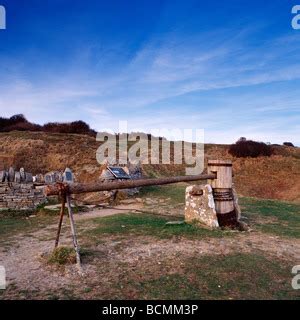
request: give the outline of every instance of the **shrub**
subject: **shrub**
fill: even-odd
[[[76,122],[66,123],[48,123],[43,126],[43,131],[47,132],[58,133],[66,133],[85,134],[93,134],[93,130],[90,129],[89,125],[82,121],[74,121]]]
[[[16,130],[19,131],[41,131],[41,129],[42,127],[36,124],[34,124],[27,122],[20,122],[6,127],[3,131],[9,132],[12,131]]]
[[[56,122],[48,123],[42,126],[30,122],[26,119],[24,115],[18,114],[8,118],[0,117],[0,132],[8,132],[16,130],[21,131],[41,131],[55,133],[67,133],[84,134],[94,136],[96,136],[96,131],[92,130],[86,122],[80,121],[76,121],[68,123],[58,123]]]
[[[291,147],[295,147],[293,143],[289,142],[284,142],[283,145],[286,146]]]
[[[236,143],[231,145],[229,149],[229,152],[232,156],[237,157],[251,157],[253,158],[261,156],[271,156],[273,152],[271,146],[266,144],[262,142],[258,142],[250,140],[238,140]]]
[[[51,263],[62,265],[68,264],[72,264],[76,263],[76,254],[74,249],[73,248],[65,247],[56,247],[48,259],[48,262]]]

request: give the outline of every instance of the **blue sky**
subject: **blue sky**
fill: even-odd
[[[22,112],[30,120],[36,122],[85,120],[97,131],[109,128],[118,131],[118,120],[128,120],[130,130],[149,131],[153,128],[205,129],[205,142],[232,143],[241,136],[267,142],[279,143],[290,141],[300,145],[300,31],[291,28],[292,7],[300,2],[280,0],[250,1],[243,0],[205,1],[159,1],[27,0],[0,0],[0,4],[5,5],[7,17],[7,30],[0,30],[0,113],[2,117]]]

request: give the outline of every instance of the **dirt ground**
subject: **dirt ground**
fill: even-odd
[[[271,260],[275,259],[292,264],[299,260],[300,254],[300,240],[284,238],[256,231],[240,233],[236,232],[233,237],[193,239],[188,239],[180,236],[169,239],[158,239],[148,235],[142,236],[120,237],[113,235],[102,237],[100,242],[90,245],[88,250],[94,253],[83,258],[83,277],[78,274],[76,265],[68,265],[59,267],[47,264],[44,257],[53,248],[56,229],[56,222],[43,229],[24,234],[20,233],[10,238],[6,246],[0,247],[0,263],[5,266],[7,274],[8,288],[0,295],[0,299],[53,299],[57,298],[66,299],[74,298],[81,299],[106,298],[141,298],[134,289],[125,291],[122,284],[129,273],[132,281],[137,281],[143,269],[143,277],[147,278],[147,274],[180,274],[184,261],[189,258],[211,255],[224,256],[234,253],[247,253],[262,254]],[[94,228],[94,217],[105,217],[121,213],[132,212],[136,209],[141,209],[141,204],[120,206],[116,209],[101,209],[76,215],[76,219],[80,241],[83,233]],[[61,245],[71,246],[72,242],[67,221],[62,228]]]

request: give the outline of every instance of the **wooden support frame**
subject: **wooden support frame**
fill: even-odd
[[[55,248],[57,248],[59,241],[60,234],[61,232],[61,228],[63,220],[65,208],[66,200],[66,195],[64,195],[66,194],[62,195],[62,202],[61,206],[59,222],[58,227],[55,243]]]
[[[217,197],[216,202],[216,209],[219,222],[222,221],[221,225],[232,224],[238,220],[233,219],[233,200],[231,196],[232,190],[232,165],[231,161],[215,160],[210,160],[208,163],[208,174],[195,175],[191,176],[181,176],[156,179],[142,179],[111,182],[85,184],[75,183],[58,183],[53,185],[49,185],[44,188],[44,193],[46,196],[59,195],[63,197],[57,234],[55,243],[55,247],[58,246],[65,207],[67,205],[74,248],[76,253],[76,260],[79,271],[82,272],[81,265],[80,251],[77,239],[76,229],[71,204],[71,194],[76,194],[92,192],[106,191],[132,188],[146,186],[171,184],[181,182],[185,182],[207,180],[211,184],[215,196]]]

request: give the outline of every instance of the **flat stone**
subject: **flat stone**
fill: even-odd
[[[13,167],[10,167],[8,173],[8,180],[9,182],[13,182],[14,180],[15,175],[15,171]]]
[[[181,225],[185,224],[185,221],[181,220],[182,221],[170,221],[166,222],[166,225]]]

